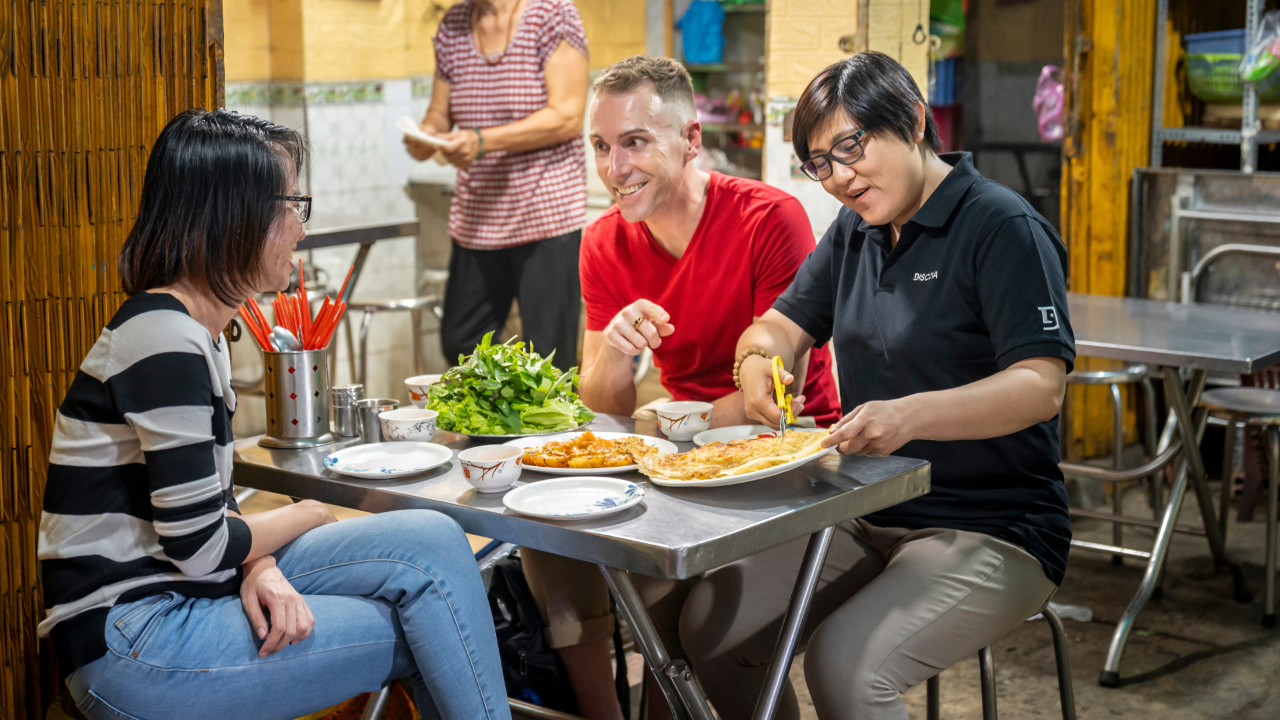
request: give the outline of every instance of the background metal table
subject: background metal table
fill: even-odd
[[[1275,314],[1241,310],[1201,304],[1181,304],[1140,299],[1069,293],[1068,302],[1071,324],[1075,333],[1077,355],[1227,373],[1251,374],[1280,363],[1280,321]]]
[[[1132,625],[1157,586],[1189,480],[1195,492],[1210,549],[1218,566],[1231,569],[1237,601],[1249,602],[1252,596],[1238,563],[1227,556],[1219,521],[1215,515],[1198,446],[1208,413],[1197,407],[1209,371],[1250,374],[1280,363],[1280,324],[1272,314],[1193,304],[1180,304],[1139,299],[1068,293],[1068,308],[1078,355],[1160,366],[1170,412],[1157,449],[1157,458],[1143,467],[1121,472],[1068,463],[1061,464],[1071,474],[1108,479],[1136,479],[1150,474],[1177,456],[1179,460],[1174,482],[1139,589],[1118,622],[1098,683],[1111,688],[1119,685],[1119,663]],[[1185,385],[1179,370],[1184,368],[1191,370]],[[1182,453],[1176,452],[1175,433],[1180,437]]]
[[[467,532],[598,564],[676,716],[711,719],[702,691],[681,660],[672,660],[663,648],[624,570],[668,578],[687,578],[810,534],[811,538],[756,717],[770,718],[786,675],[834,525],[928,493],[930,471],[928,462],[897,457],[877,458],[832,455],[766,480],[725,487],[680,489],[650,485],[639,472],[616,475],[645,486],[645,502],[624,512],[589,521],[547,521],[513,514],[502,505],[502,494],[477,494],[464,479],[455,454],[471,444],[467,437],[441,431],[433,441],[454,449],[455,460],[435,470],[401,480],[361,480],[325,471],[321,460],[332,451],[357,441],[304,450],[275,450],[258,446],[256,437],[235,442],[235,484],[372,512],[417,508],[433,509],[454,518]],[[601,415],[591,429],[656,434],[654,424]],[[553,478],[526,468],[519,484]]]

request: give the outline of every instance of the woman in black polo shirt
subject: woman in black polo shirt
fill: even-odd
[[[843,453],[921,458],[933,463],[930,494],[839,526],[813,606],[804,670],[819,718],[907,719],[900,694],[1000,638],[1039,609],[1063,578],[1071,533],[1059,460],[1057,417],[1075,347],[1066,312],[1065,251],[1052,226],[1014,192],[979,175],[967,153],[936,155],[940,144],[933,118],[910,74],[890,57],[869,51],[827,67],[808,85],[796,109],[792,142],[805,172],[845,206],[789,288],[737,343],[748,414],[776,426],[770,359],[780,355],[788,368],[810,348],[832,341],[844,414],[826,442]],[[682,622],[684,645],[722,718],[749,717],[805,546],[801,540],[713,572],[693,591]],[[777,717],[797,717],[798,709],[790,691]]]

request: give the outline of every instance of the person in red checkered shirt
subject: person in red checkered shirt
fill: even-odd
[[[486,333],[502,329],[515,298],[519,303],[524,337],[544,356],[555,350],[554,364],[564,371],[575,364],[581,299],[577,263],[586,203],[585,163],[581,137],[588,82],[587,43],[581,20],[571,0],[464,0],[448,9],[434,38],[436,65],[431,101],[420,128],[448,142],[443,149],[406,137],[408,153],[421,162],[438,152],[459,170],[447,228],[453,241],[441,332],[443,350],[449,362],[472,351]]]

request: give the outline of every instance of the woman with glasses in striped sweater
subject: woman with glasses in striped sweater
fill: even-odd
[[[79,710],[91,719],[296,718],[403,677],[410,681],[423,717],[509,719],[495,635],[483,587],[465,537],[455,522],[434,512],[414,510],[374,515],[339,523],[321,503],[306,501],[267,512],[240,515],[232,491],[232,415],[237,405],[221,331],[250,294],[287,288],[293,249],[301,238],[310,200],[299,196],[298,175],[307,158],[306,140],[292,130],[234,112],[190,110],[175,117],[158,137],[148,161],[138,216],[118,261],[124,289],[129,295],[85,358],[57,415],[39,541],[47,615],[38,632],[52,638],[69,692]]]

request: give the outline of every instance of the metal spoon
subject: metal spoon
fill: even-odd
[[[301,344],[295,336],[290,331],[283,327],[279,326],[274,326],[272,333],[278,346],[281,351],[300,351],[303,349]]]

